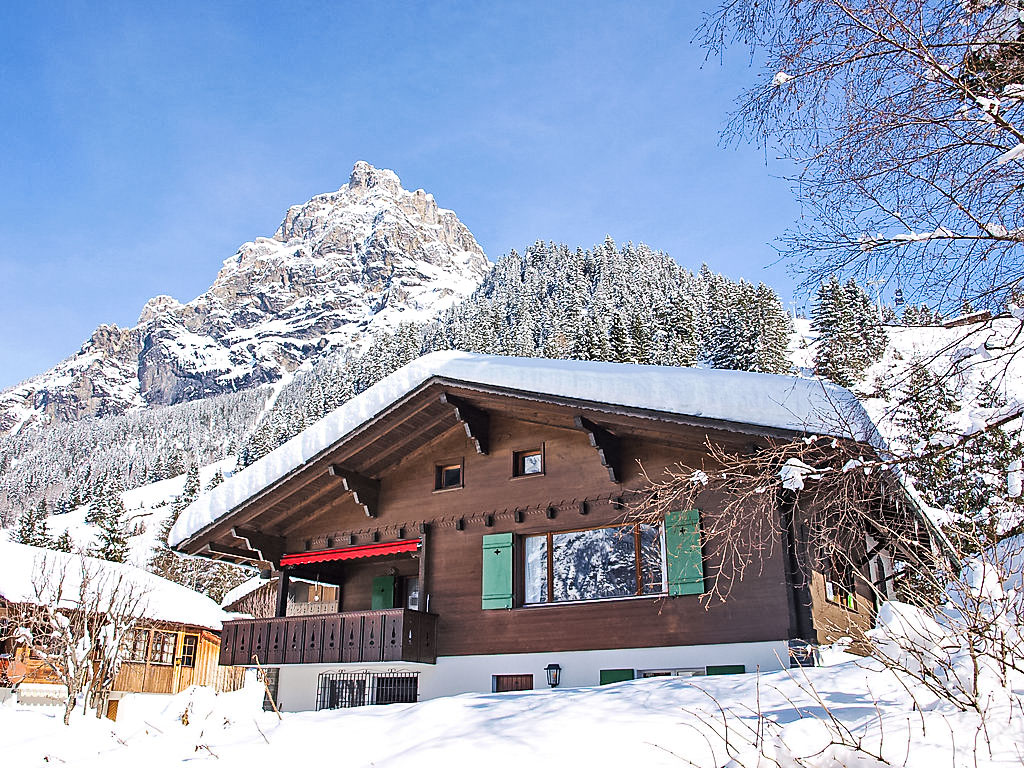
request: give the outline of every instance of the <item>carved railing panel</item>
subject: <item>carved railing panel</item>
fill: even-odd
[[[249,619],[224,622],[220,659],[221,665],[252,665],[254,655],[261,664],[270,665],[309,663],[357,663],[381,661],[403,661],[435,663],[434,638],[436,615],[406,609],[389,609],[376,611],[354,611],[307,617],[282,617],[266,619]]]

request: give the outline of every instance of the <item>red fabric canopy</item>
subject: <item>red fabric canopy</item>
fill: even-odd
[[[394,542],[386,542],[311,552],[282,555],[281,566],[353,559],[416,551],[419,546],[419,538]]]

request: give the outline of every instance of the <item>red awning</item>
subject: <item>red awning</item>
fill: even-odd
[[[294,565],[362,558],[417,551],[419,544],[419,538],[394,542],[386,542],[311,552],[288,554],[282,556],[281,565]]]

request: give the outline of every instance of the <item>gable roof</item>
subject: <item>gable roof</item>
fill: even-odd
[[[110,562],[82,555],[66,553],[0,540],[0,597],[11,603],[42,603],[35,590],[35,581],[43,569],[54,577],[63,578],[61,607],[71,609],[77,607],[74,599],[79,595],[84,571],[88,573],[96,589],[100,590],[104,600],[109,600],[119,580],[145,593],[140,605],[139,618],[185,624],[220,631],[223,623],[232,617],[211,599],[190,589],[129,564]]]
[[[738,428],[742,425],[795,434],[820,434],[879,444],[878,434],[857,398],[843,387],[818,380],[747,372],[583,361],[495,356],[461,352],[440,352],[426,355],[410,363],[347,402],[282,445],[199,498],[179,515],[167,539],[173,547],[195,536],[268,487],[291,474],[402,399],[431,381],[484,386],[515,393],[528,393],[686,417]]]

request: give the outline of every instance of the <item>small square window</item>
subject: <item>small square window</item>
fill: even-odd
[[[447,464],[445,465],[437,465],[435,472],[435,490],[441,490],[459,488],[463,486],[463,468],[461,464]]]
[[[516,477],[531,475],[535,475],[544,474],[544,460],[543,451],[539,449],[514,452],[513,457],[514,462],[513,473]]]

